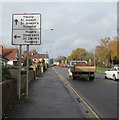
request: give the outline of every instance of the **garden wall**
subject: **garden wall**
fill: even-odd
[[[18,75],[19,69],[17,68],[8,68],[9,72],[10,70],[11,75],[11,79],[9,80],[5,80],[1,82],[0,83],[0,88],[2,85],[2,109],[4,112],[5,107],[12,101],[17,97],[17,87]],[[29,84],[34,80],[42,73],[46,70],[43,68],[46,68],[42,65],[41,67],[40,65],[38,69],[37,65],[33,70],[29,70]],[[24,72],[21,76],[21,93],[25,93],[26,83],[26,72]]]

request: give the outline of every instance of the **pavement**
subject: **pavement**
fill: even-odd
[[[33,81],[35,82],[32,82],[29,88],[29,93],[28,102],[17,104],[14,108],[7,116],[9,118],[85,118],[85,116],[78,105],[74,99],[71,95],[66,88],[63,83],[57,75],[52,68],[48,68],[48,70],[39,77],[38,80]]]

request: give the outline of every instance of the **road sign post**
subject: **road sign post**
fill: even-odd
[[[29,45],[27,45],[27,73],[26,86],[26,98],[28,98],[28,89],[29,85],[28,87],[29,81]]]
[[[22,49],[22,45],[20,45],[19,48],[19,72],[17,86],[17,91],[18,97],[20,100],[21,96],[21,59]]]
[[[20,45],[19,52],[20,50],[19,57],[19,73],[18,78],[19,76],[18,81],[18,91],[17,91],[19,99],[20,99],[21,93],[21,54],[22,50],[21,52],[22,45],[27,45],[27,70],[26,87],[26,96],[28,99],[28,87],[29,81],[28,83],[29,79],[29,45],[40,45],[41,43],[41,14],[39,13],[33,13],[31,14],[13,14],[12,17],[12,45]]]

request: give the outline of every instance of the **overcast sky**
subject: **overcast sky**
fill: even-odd
[[[111,37],[116,36],[117,32],[116,33],[117,27],[117,3],[115,2],[18,2],[3,2],[1,6],[2,6],[2,39],[1,44],[8,46],[11,46],[12,20],[12,14],[35,13],[41,13],[42,15],[42,34],[41,45],[34,46],[30,46],[30,50],[36,49],[39,53],[46,53],[47,50],[50,55],[50,57],[56,57],[61,55],[65,56],[69,56],[74,49],[79,48],[84,48],[87,50],[89,50],[93,48],[99,44],[100,39],[107,37]],[[54,29],[53,31],[49,29]]]

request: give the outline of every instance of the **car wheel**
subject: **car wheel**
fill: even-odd
[[[94,78],[95,77],[89,77],[90,82],[92,80],[93,82]]]
[[[73,80],[77,79],[75,78],[77,77],[73,76]]]
[[[106,77],[105,75],[105,79],[109,79]]]
[[[108,79],[106,75],[105,73],[105,79]]]
[[[116,81],[116,77],[117,76],[113,75],[113,80]]]
[[[106,77],[105,75],[105,79],[109,79]]]

